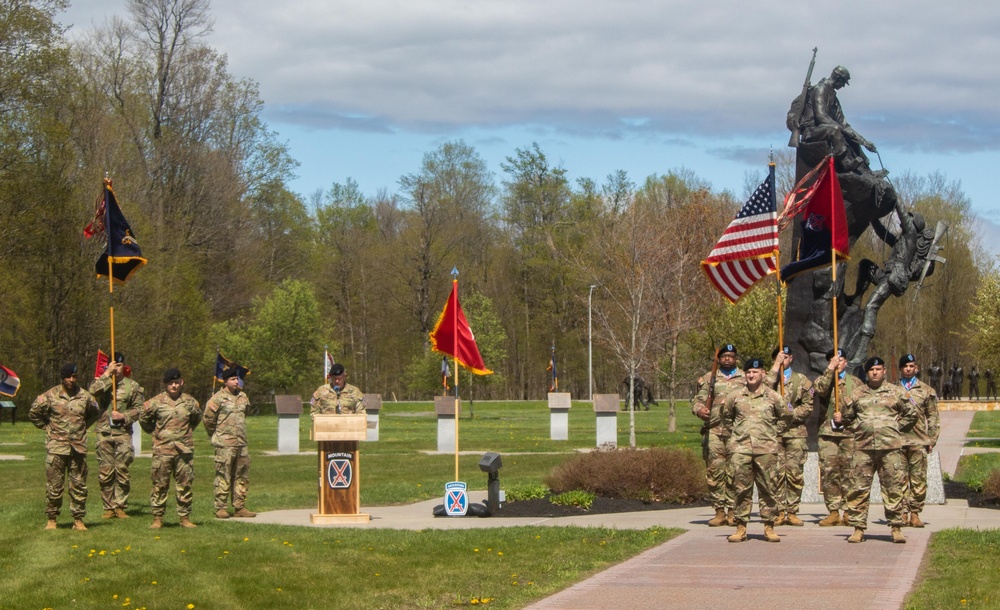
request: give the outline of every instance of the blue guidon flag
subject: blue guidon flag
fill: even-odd
[[[12,397],[16,395],[20,385],[20,381],[16,373],[4,366],[0,365],[0,394]]]
[[[337,457],[329,460],[327,467],[327,481],[330,488],[335,489],[346,489],[350,488],[353,478],[353,469],[350,457]]]
[[[465,516],[468,510],[469,502],[467,492],[467,485],[463,482],[448,482],[445,487],[445,496],[444,503],[447,516]]]

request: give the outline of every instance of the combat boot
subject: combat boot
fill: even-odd
[[[44,528],[46,530],[56,530],[57,528],[57,523],[56,519],[48,519],[46,524]]]
[[[910,515],[909,526],[916,528],[922,528],[926,526],[919,517],[918,513],[911,513]]]
[[[129,518],[129,517],[123,508],[115,508],[114,510],[114,514],[117,518],[121,519],[125,519]]]
[[[786,518],[786,514],[784,511],[780,511],[777,516],[773,523],[774,526],[780,526],[785,524],[787,520]]]
[[[218,519],[229,519],[230,515],[226,509],[220,509],[216,511],[215,516]]]
[[[804,526],[804,522],[794,513],[787,513],[785,517],[785,523],[792,526]]]
[[[729,526],[736,526],[737,524],[735,516],[735,512],[734,508],[730,507],[727,513],[726,521]]]
[[[180,526],[184,528],[196,528],[197,525],[190,521],[189,517],[185,515],[180,517]]]
[[[853,533],[848,539],[848,543],[861,543],[864,539],[864,529],[856,527]]]
[[[713,527],[718,527],[726,524],[727,519],[725,509],[721,508],[716,508],[716,512],[715,517],[708,521],[708,526]]]
[[[772,542],[776,543],[781,541],[780,537],[774,532],[772,524],[768,523],[769,524],[765,524],[764,533],[765,540],[768,542]]]
[[[906,543],[906,539],[903,534],[899,526],[892,526],[891,529],[892,543]]]
[[[160,516],[154,516],[153,521],[149,529],[158,529],[162,528],[163,522],[163,518]]]
[[[81,519],[74,519],[72,530],[84,531],[88,529]]]
[[[832,526],[840,525],[841,521],[840,516],[838,511],[831,511],[829,515],[823,519],[818,522],[817,525],[825,527]]]
[[[728,541],[733,543],[746,541],[747,537],[745,524],[739,524],[735,533],[731,535],[727,538]]]
[[[102,512],[101,518],[104,519],[110,519],[115,517],[115,513],[112,509],[107,509]]]
[[[234,512],[233,516],[241,518],[251,518],[256,517],[257,513],[250,511],[244,507],[241,507]]]

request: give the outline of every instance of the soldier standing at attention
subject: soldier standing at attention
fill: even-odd
[[[903,519],[904,523],[912,527],[923,528],[924,524],[919,517],[925,503],[927,488],[927,457],[939,438],[940,430],[940,420],[937,405],[937,396],[934,389],[917,378],[919,367],[913,354],[906,354],[899,361],[901,378],[900,385],[909,393],[917,414],[917,421],[911,430],[903,433],[903,451],[906,463],[908,482],[903,507],[904,512]],[[908,509],[909,513],[908,523],[905,513]]]
[[[876,356],[868,359],[863,365],[868,379],[866,384],[856,388],[846,400],[842,411],[833,415],[833,422],[838,427],[844,425],[854,433],[855,450],[852,462],[851,487],[847,494],[847,522],[856,528],[847,542],[858,543],[863,541],[868,519],[871,487],[874,473],[878,472],[882,491],[885,518],[890,526],[893,543],[905,543],[906,539],[901,532],[904,495],[906,491],[907,470],[902,447],[902,434],[913,427],[918,417],[909,394],[901,387],[885,381],[884,359]]]
[[[348,414],[365,413],[364,396],[361,390],[355,386],[346,383],[346,371],[343,364],[336,363],[331,366],[329,374],[329,383],[322,386],[315,391],[311,400],[311,417],[320,414]]]
[[[249,482],[248,476],[250,463],[247,441],[246,415],[249,408],[249,399],[241,389],[237,369],[229,366],[221,375],[225,386],[207,401],[204,416],[204,426],[215,449],[215,460],[214,501],[217,519],[229,519],[228,505],[231,497],[234,512],[232,516],[244,518],[255,517],[256,513],[246,509],[245,503]]]
[[[46,507],[47,523],[44,529],[51,530],[57,529],[57,518],[60,512],[65,482],[68,474],[70,505],[74,530],[87,530],[83,520],[86,513],[87,485],[87,429],[96,422],[100,414],[98,406],[92,395],[78,386],[76,379],[78,369],[76,364],[65,364],[60,371],[61,383],[36,398],[29,409],[29,420],[38,428],[46,431],[46,489],[47,503]]]
[[[786,344],[781,350],[776,349],[772,354],[773,364],[765,383],[773,389],[783,388],[783,402],[784,406],[778,456],[779,473],[779,485],[776,491],[776,496],[780,513],[775,521],[775,525],[803,526],[804,522],[797,516],[804,484],[804,467],[807,449],[807,432],[806,421],[813,411],[813,397],[812,384],[805,375],[792,371],[793,355]]]
[[[115,351],[114,359],[100,376],[91,383],[89,390],[98,402],[102,412],[96,427],[97,437],[96,450],[99,468],[99,481],[103,507],[102,518],[128,518],[126,512],[130,490],[130,475],[129,468],[135,456],[132,438],[133,422],[137,421],[144,399],[143,387],[125,375],[124,354]],[[112,398],[112,387],[116,398]]]
[[[175,478],[177,509],[180,525],[186,528],[197,527],[189,520],[192,509],[192,487],[194,478],[193,457],[193,431],[203,419],[199,403],[191,396],[182,392],[184,382],[180,371],[174,367],[165,371],[163,378],[165,390],[145,403],[139,421],[141,428],[152,435],[153,453],[151,470],[152,484],[150,504],[153,517],[152,529],[158,529],[162,527],[171,475]]]
[[[714,527],[726,524],[735,525],[734,499],[730,466],[730,454],[726,444],[727,431],[721,424],[721,411],[728,393],[745,386],[746,380],[743,371],[736,366],[737,351],[734,345],[726,344],[719,348],[715,368],[698,379],[696,395],[692,401],[692,413],[705,422],[701,430],[702,437],[703,457],[706,463],[706,474],[709,497],[716,514],[707,524]]]
[[[778,453],[780,449],[780,433],[785,410],[785,401],[782,396],[764,384],[764,366],[760,359],[752,358],[747,360],[744,366],[746,385],[728,394],[724,403],[721,416],[721,425],[729,432],[728,443],[731,454],[733,484],[735,497],[735,518],[737,531],[727,538],[729,542],[741,542],[747,539],[746,527],[751,513],[754,485],[758,489],[760,515],[765,524],[764,535],[767,542],[780,542],[780,538],[772,529],[778,513],[778,499],[776,495],[779,485],[780,470],[778,462]],[[795,416],[802,417],[812,405],[797,408]]]
[[[846,507],[845,497],[850,486],[851,463],[854,450],[853,433],[841,427],[836,429],[832,425],[832,418],[835,411],[834,404],[834,378],[838,386],[839,403],[842,409],[846,399],[855,389],[863,384],[861,380],[846,372],[848,362],[842,350],[838,349],[835,354],[832,350],[827,353],[829,364],[826,371],[814,383],[814,399],[816,408],[819,409],[820,423],[818,431],[818,447],[822,488],[825,503],[829,515],[817,523],[821,526],[847,525],[845,513],[842,518],[841,513]]]

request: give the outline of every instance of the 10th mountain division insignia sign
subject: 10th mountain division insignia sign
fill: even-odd
[[[446,484],[445,491],[444,505],[448,516],[465,516],[467,512],[469,504],[467,492],[467,485],[463,482],[451,482]]]
[[[327,468],[327,482],[330,488],[335,489],[346,489],[350,487],[353,480],[353,469],[352,465],[351,454],[347,453],[332,453],[327,456],[328,461]]]

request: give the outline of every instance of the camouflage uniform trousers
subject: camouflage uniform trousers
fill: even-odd
[[[901,515],[907,482],[907,473],[906,460],[902,448],[882,450],[856,450],[852,458],[849,490],[846,496],[846,515],[848,524],[857,528],[866,529],[870,504],[870,494],[874,473],[878,471],[883,499],[885,519],[890,526],[903,526]]]
[[[193,453],[182,453],[170,455],[153,455],[151,471],[152,479],[152,486],[150,503],[151,507],[151,512],[154,517],[164,517],[167,499],[171,475],[175,478],[175,489],[178,515],[182,517],[190,516],[192,508],[192,487],[194,480]]]
[[[237,510],[244,508],[249,482],[248,476],[250,463],[249,452],[246,446],[240,447],[215,447],[215,467],[216,473],[214,485],[214,495],[215,511],[226,510],[231,496],[233,508]]]
[[[903,451],[905,459],[907,472],[907,486],[902,510],[912,513],[920,513],[924,507],[927,491],[927,480],[928,458],[927,447],[923,445],[904,446]]]
[[[731,459],[733,480],[735,495],[735,518],[738,523],[747,524],[752,510],[754,485],[757,485],[760,517],[765,522],[773,522],[778,514],[778,500],[776,493],[780,484],[780,474],[778,454],[763,454],[755,455],[740,453],[734,453]]]
[[[710,432],[702,436],[703,455],[706,465],[706,475],[709,499],[715,509],[726,509],[734,506],[733,480],[731,468],[731,454],[727,448],[724,438]]]
[[[844,510],[846,505],[845,498],[850,482],[851,457],[853,452],[853,439],[848,437],[829,437],[819,436],[818,441],[818,454],[820,465],[820,475],[822,490],[826,507],[829,512]]]
[[[131,436],[126,434],[112,435],[100,434],[96,446],[99,469],[99,480],[102,502],[104,510],[111,510],[118,508],[123,510],[127,508],[130,489],[130,478],[129,467],[134,459],[134,449]]]
[[[779,485],[776,489],[776,496],[779,510],[792,514],[798,514],[804,483],[804,467],[807,449],[807,438],[781,438],[781,447],[778,453]]]
[[[87,483],[88,468],[86,455],[73,451],[68,455],[46,454],[46,489],[47,503],[45,512],[49,519],[56,519],[59,515],[63,500],[65,481],[68,474],[69,484],[70,512],[74,519],[81,519],[86,515]]]

